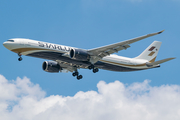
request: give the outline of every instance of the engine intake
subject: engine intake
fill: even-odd
[[[53,61],[44,61],[42,65],[42,69],[47,72],[56,73],[58,73],[60,69],[60,66],[57,62]]]
[[[85,61],[89,61],[90,57],[90,56],[87,52],[87,51],[80,49],[71,49],[70,52],[70,58],[77,60]]]

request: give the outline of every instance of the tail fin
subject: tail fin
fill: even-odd
[[[156,58],[160,48],[162,42],[156,41],[154,41],[151,45],[144,50],[138,57],[135,58],[138,59],[144,59],[149,61],[150,63],[155,61]]]

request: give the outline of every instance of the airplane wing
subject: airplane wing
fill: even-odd
[[[88,53],[93,56],[95,56],[99,58],[102,58],[113,53],[117,52],[121,50],[126,49],[130,47],[130,43],[131,44],[135,42],[139,41],[146,38],[159,34],[160,34],[165,30],[162,30],[162,31],[154,33],[148,34],[143,36],[128,40],[124,41],[109,45],[101,47],[88,50]]]

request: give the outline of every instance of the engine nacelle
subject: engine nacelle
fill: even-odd
[[[80,49],[71,49],[70,52],[70,58],[77,60],[85,61],[89,61],[90,57],[90,56],[87,52],[87,51]]]
[[[42,69],[47,72],[56,73],[58,73],[60,69],[60,66],[57,62],[53,61],[44,61],[42,65]]]

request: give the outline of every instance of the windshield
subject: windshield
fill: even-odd
[[[14,40],[7,40],[10,42],[14,42]]]

